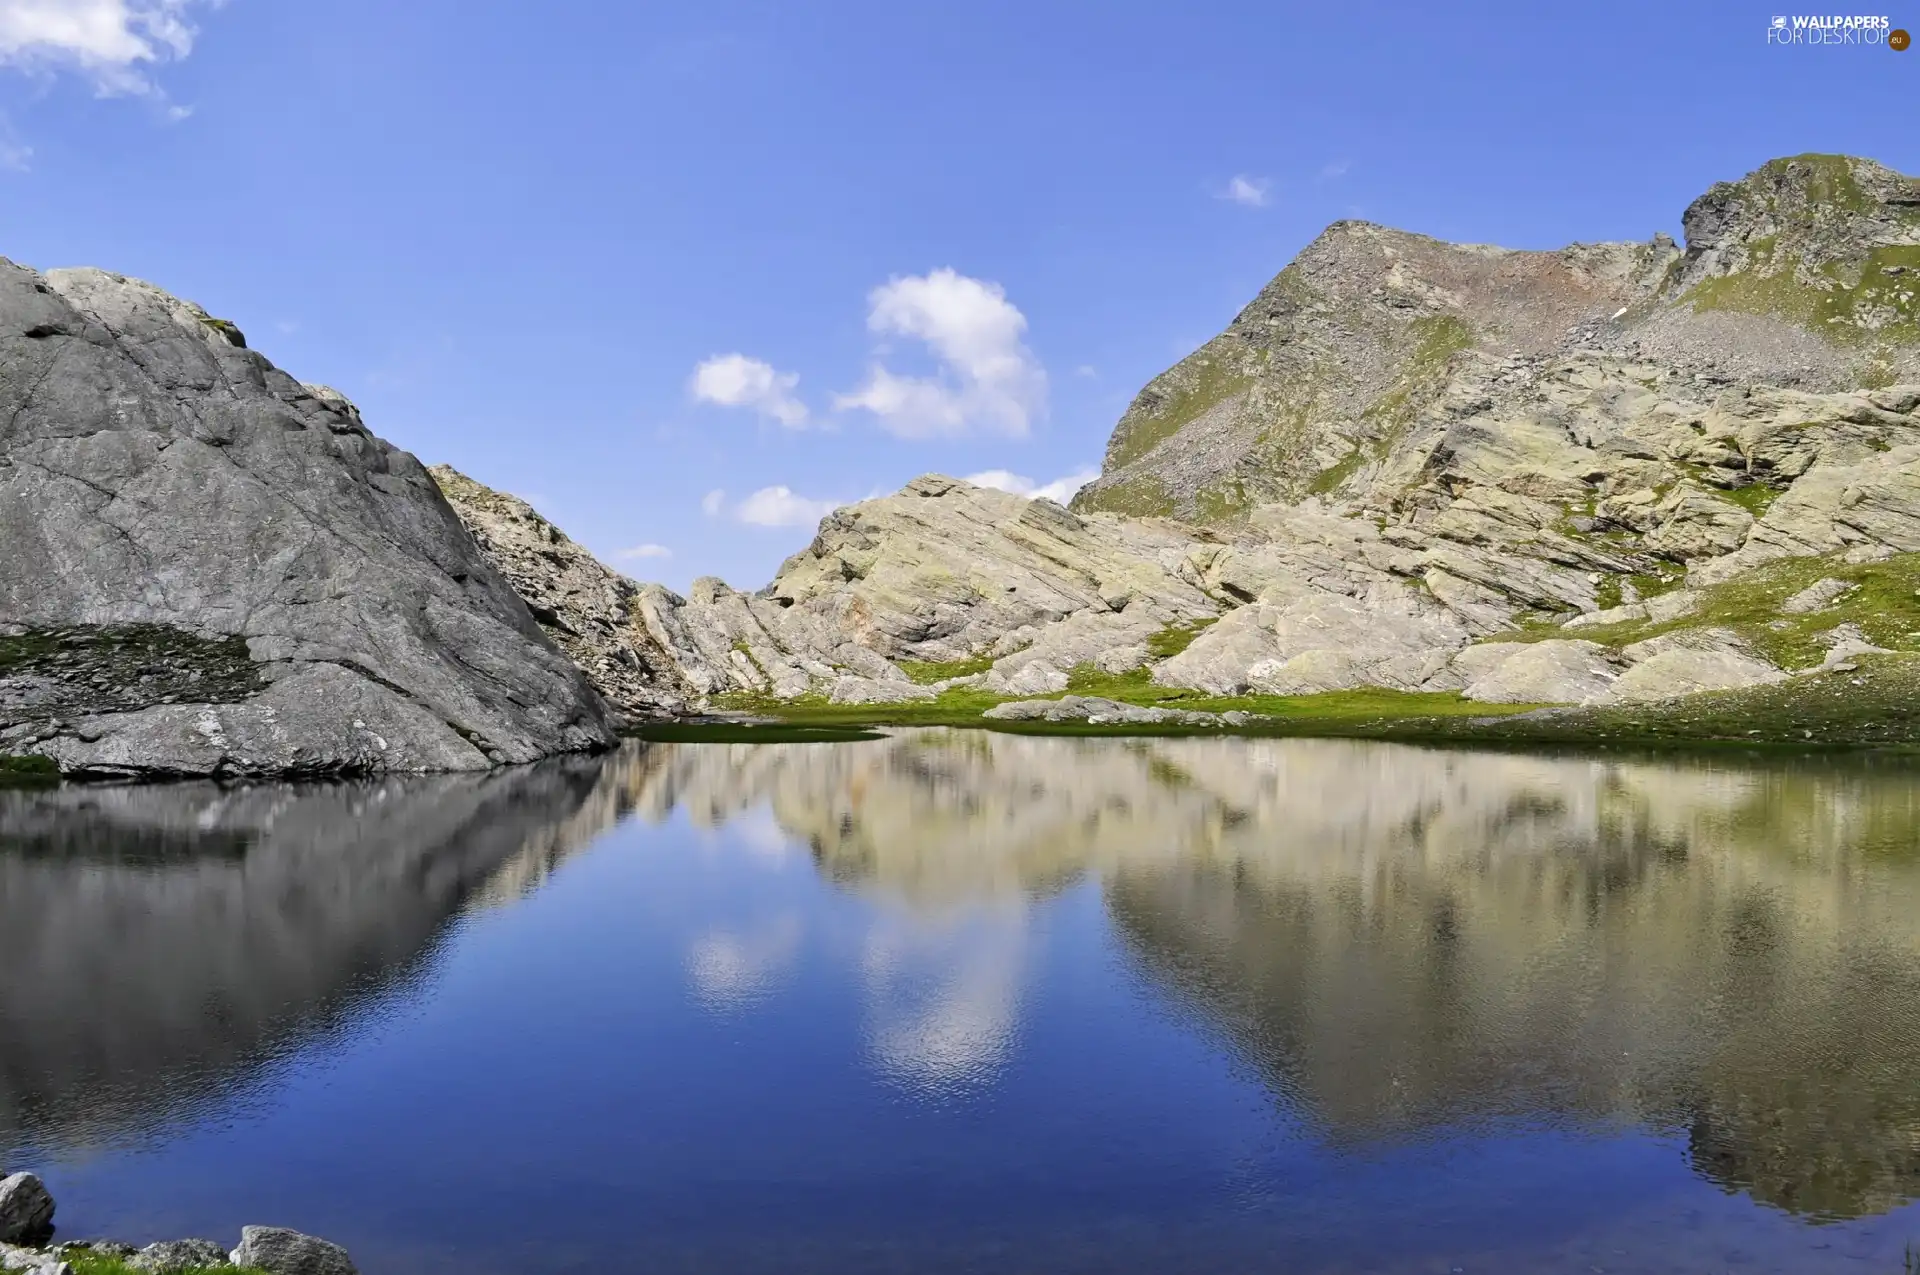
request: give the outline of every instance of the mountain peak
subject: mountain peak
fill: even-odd
[[[1214,339],[1146,385],[1114,428],[1100,479],[1077,496],[1074,508],[1223,522],[1260,503],[1334,491],[1423,435],[1415,425],[1500,398],[1499,381],[1533,382],[1504,363],[1534,367],[1584,350],[1644,359],[1685,376],[1828,391],[1891,383],[1920,371],[1920,183],[1870,160],[1806,154],[1772,161],[1737,181],[1717,184],[1685,210],[1685,252],[1663,233],[1638,243],[1585,243],[1547,252],[1451,243],[1362,220],[1331,223]]]

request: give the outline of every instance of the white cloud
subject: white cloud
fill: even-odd
[[[651,559],[657,558],[662,559],[673,557],[672,550],[665,546],[649,542],[618,551],[616,556],[624,560]]]
[[[1333,180],[1344,176],[1350,169],[1352,165],[1349,159],[1339,159],[1329,163],[1322,168],[1319,175],[1322,180]]]
[[[1261,207],[1266,206],[1271,185],[1270,181],[1241,174],[1233,177],[1217,197],[1251,207]]]
[[[696,367],[690,382],[689,391],[696,400],[731,407],[747,407],[787,428],[798,428],[805,425],[809,417],[808,409],[792,392],[799,379],[797,374],[779,372],[769,364],[736,352],[707,359]]]
[[[963,276],[947,267],[925,275],[893,279],[869,293],[869,329],[880,336],[904,336],[924,342],[940,363],[939,373],[930,377],[902,376],[876,362],[863,388],[835,397],[835,408],[872,411],[888,431],[907,438],[965,434],[977,429],[1019,437],[1046,411],[1046,373],[1021,340],[1027,321],[998,284]]]
[[[1083,364],[1078,366],[1074,369],[1076,375],[1084,378],[1093,379],[1098,378],[1098,372],[1096,368],[1089,364]]]
[[[725,489],[712,489],[702,498],[701,507],[704,514],[710,517],[717,516],[723,508],[725,497]]]
[[[766,527],[812,527],[844,502],[829,500],[815,500],[799,496],[783,484],[759,489],[738,503],[734,516],[743,523]]]
[[[1065,506],[1078,490],[1099,477],[1098,468],[1084,468],[1048,483],[1038,485],[1032,479],[1004,470],[992,470],[968,476],[967,481],[977,486],[986,487],[1030,498],[1045,498]]]
[[[197,32],[187,18],[196,3],[218,4],[218,0],[0,0],[0,62],[37,71],[73,71],[90,80],[99,95],[160,96],[160,91],[150,77],[151,67],[189,55]]]

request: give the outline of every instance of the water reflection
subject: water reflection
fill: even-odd
[[[335,785],[223,787],[211,784],[0,792],[0,1149],[80,1145],[148,1136],[203,1109],[333,1024],[364,1015],[406,984],[454,913],[470,901],[502,903],[535,888],[558,861],[630,809],[641,773],[637,756],[577,760],[484,776],[401,778]]]
[[[868,961],[883,1066],[930,1077],[992,1069],[1016,1033],[1026,901],[1096,873],[1115,928],[1144,974],[1264,1077],[1272,1093],[1335,1142],[1358,1147],[1499,1122],[1676,1130],[1700,1174],[1788,1211],[1825,1219],[1886,1211],[1920,1194],[1920,776],[1900,765],[1847,762],[1626,761],[1467,753],[1324,741],[1100,741],[928,732],[852,746],[746,750],[681,746],[656,750],[642,806],[690,809],[711,824],[768,810],[835,881],[949,920],[953,936],[927,963],[947,980],[908,1009],[895,1001],[904,939],[876,936]],[[907,934],[940,933],[924,919]]]
[[[1705,1179],[1807,1218],[1885,1213],[1920,1194],[1920,779],[1902,766],[1864,762],[1629,761],[1452,752],[1324,741],[1084,740],[919,731],[846,745],[644,747],[489,776],[308,787],[85,789],[0,795],[0,1149],[68,1148],[148,1136],[203,1114],[333,1028],[401,1003],[460,912],[521,899],[627,813],[719,831],[756,873],[800,873],[808,888],[739,901],[752,873],[716,872],[714,895],[684,894],[684,925],[582,913],[570,923],[661,929],[669,991],[726,1034],[843,981],[858,1004],[867,1073],[919,1097],[967,1099],[1001,1083],[1034,1039],[1049,907],[1080,905],[1153,1012],[1171,1005],[1194,1034],[1235,1055],[1280,1111],[1326,1146],[1360,1153],[1510,1126],[1670,1132]],[[612,1012],[638,967],[601,968],[589,942],[579,949],[577,1014]],[[810,946],[830,928],[848,969],[807,982]],[[529,1076],[556,1086],[595,1072],[590,1052]],[[630,1074],[614,1069],[608,1102],[636,1101]]]

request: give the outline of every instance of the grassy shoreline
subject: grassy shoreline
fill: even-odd
[[[1143,737],[1207,736],[1344,738],[1516,748],[1849,750],[1908,751],[1920,749],[1920,655],[1859,656],[1852,668],[1806,673],[1772,685],[1694,695],[1656,703],[1590,708],[1544,705],[1499,705],[1467,701],[1457,694],[1362,690],[1302,696],[1221,696],[1153,685],[1142,676],[1077,675],[1067,691],[1045,696],[1003,697],[972,689],[952,690],[936,699],[887,704],[835,705],[820,699],[780,700],[732,696],[723,706],[729,719],[665,724],[636,729],[638,737],[689,742],[802,742],[871,737],[889,728],[954,727],[1033,735]],[[1244,725],[1120,724],[994,720],[981,716],[987,708],[1014,698],[1057,699],[1066,694],[1097,695],[1127,704],[1222,713],[1235,710],[1258,715]]]

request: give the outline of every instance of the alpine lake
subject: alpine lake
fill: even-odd
[[[39,1172],[59,1202],[58,1239],[228,1237],[246,1222],[292,1226],[345,1244],[366,1275],[542,1275],[567,1272],[1076,1273],[1913,1272],[1920,1257],[1920,762],[1891,754],[1495,752],[1316,739],[1053,737],[925,728],[840,743],[629,742],[617,753],[478,775],[304,785],[62,786],[0,790],[0,1163]]]

